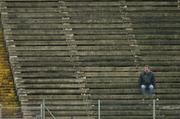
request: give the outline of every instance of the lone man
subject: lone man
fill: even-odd
[[[154,94],[155,84],[155,77],[152,71],[151,71],[149,66],[147,65],[144,66],[144,71],[140,74],[139,79],[139,84],[142,95],[147,95],[145,94],[150,95]]]

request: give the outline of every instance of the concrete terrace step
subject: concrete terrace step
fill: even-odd
[[[178,109],[173,110],[169,109],[179,104],[179,64],[179,45],[178,41],[179,37],[178,32],[180,25],[178,19],[180,16],[177,1],[165,0],[167,1],[138,1],[140,0],[114,1],[110,2],[106,0],[101,1],[63,0],[65,1],[51,0],[5,0],[5,2],[2,15],[4,28],[10,60],[16,82],[16,86],[23,109],[24,115],[27,119],[32,119],[39,111],[36,107],[42,103],[42,98],[46,99],[46,103],[52,112],[59,119],[97,119],[97,100],[101,98],[102,108],[102,119],[117,119],[121,117],[123,119],[148,119],[152,118],[152,101],[153,97],[148,98],[142,103],[142,97],[139,93],[138,84],[138,76],[144,63],[150,64],[156,76],[157,84],[156,96],[161,100],[157,102],[157,119],[177,119],[179,116]],[[25,107],[30,107],[26,111]]]

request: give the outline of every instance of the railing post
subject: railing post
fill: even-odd
[[[43,101],[41,105],[41,119],[45,119],[45,100],[43,98]]]
[[[43,113],[43,104],[41,104],[40,107],[40,119],[43,119],[43,115],[42,117]]]
[[[101,119],[101,103],[99,99],[98,102],[98,119]]]
[[[156,101],[157,100],[153,99],[153,119],[156,119]]]

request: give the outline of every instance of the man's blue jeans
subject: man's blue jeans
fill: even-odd
[[[152,85],[141,85],[141,91],[142,95],[148,94],[151,95],[154,93],[154,86]]]

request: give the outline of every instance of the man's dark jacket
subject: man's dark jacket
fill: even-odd
[[[155,77],[153,73],[154,72],[143,72],[140,74],[139,81],[139,86],[144,85],[148,86],[152,84],[155,88]]]

